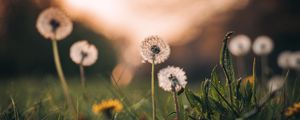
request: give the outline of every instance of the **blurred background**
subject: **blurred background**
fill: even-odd
[[[27,76],[32,76],[36,77],[43,76],[56,75],[50,41],[43,38],[38,32],[36,28],[36,19],[41,11],[51,6],[62,8],[74,21],[74,29],[70,36],[64,40],[59,42],[60,54],[63,67],[65,74],[69,77],[79,77],[79,67],[70,60],[69,53],[69,47],[75,42],[79,40],[85,39],[96,45],[99,51],[99,57],[96,64],[85,69],[88,76],[113,76],[120,79],[124,84],[128,84],[132,80],[144,79],[150,77],[150,64],[142,63],[138,49],[138,43],[146,37],[153,34],[161,36],[165,40],[171,45],[171,56],[166,62],[157,66],[157,70],[168,65],[182,66],[187,73],[189,80],[202,80],[210,75],[210,71],[218,62],[220,47],[224,36],[227,31],[234,31],[238,34],[245,34],[249,36],[253,42],[258,35],[267,35],[271,37],[275,45],[275,49],[268,57],[270,61],[269,64],[274,73],[280,74],[281,72],[277,64],[277,57],[280,52],[285,50],[296,51],[300,49],[300,1],[296,0],[187,0],[183,1],[179,0],[167,1],[154,0],[150,1],[130,0],[126,1],[122,0],[89,0],[87,1],[79,0],[0,0],[0,80],[12,79]],[[245,71],[250,71],[254,55],[251,53],[245,57],[246,63]]]

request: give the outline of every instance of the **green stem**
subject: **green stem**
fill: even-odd
[[[83,88],[86,88],[85,80],[86,82],[85,75],[84,68],[82,64],[79,65],[80,69],[80,73],[81,83]]]
[[[152,64],[151,79],[151,89],[152,103],[152,119],[155,120],[156,118],[156,108],[155,93],[155,84],[154,75],[155,77],[154,72],[155,72],[154,69],[155,66],[154,59],[153,57]]]
[[[64,95],[66,99],[67,103],[69,107],[70,110],[72,107],[72,110],[75,114],[76,116],[76,108],[72,101],[71,97],[68,90],[68,86],[64,76],[64,74],[61,66],[59,54],[57,43],[57,41],[56,40],[52,40],[52,44],[54,59],[56,67],[56,68],[58,75],[59,78],[63,89]]]
[[[176,115],[176,120],[179,120],[180,118],[180,114],[178,102],[177,96],[175,88],[175,86],[172,86],[173,97],[175,105]]]

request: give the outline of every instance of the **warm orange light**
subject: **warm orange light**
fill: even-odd
[[[81,22],[105,37],[109,40],[111,40],[116,44],[117,48],[120,52],[120,62],[124,63],[128,63],[129,66],[137,66],[141,63],[136,61],[141,61],[138,50],[138,43],[146,37],[150,35],[158,35],[165,40],[171,45],[183,45],[190,42],[192,40],[196,40],[201,35],[203,30],[210,21],[215,19],[215,17],[223,13],[227,13],[236,9],[238,9],[247,5],[249,0],[174,0],[169,0],[165,1],[157,0],[81,0],[57,0],[58,3],[76,20]],[[129,49],[131,51],[125,51]],[[132,56],[134,57],[127,57]]]

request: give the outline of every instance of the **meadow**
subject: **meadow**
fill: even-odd
[[[70,58],[79,68],[78,77],[73,77],[65,76],[61,63],[58,43],[71,34],[73,27],[72,22],[64,13],[57,8],[52,7],[45,10],[39,15],[36,23],[37,31],[52,45],[53,59],[57,74],[44,77],[23,77],[3,80],[0,86],[0,120],[67,120],[71,119],[82,120],[151,120],[204,120],[237,119],[235,120],[254,119],[270,120],[277,119],[294,119],[296,120],[300,118],[300,103],[299,90],[299,72],[300,60],[299,53],[293,53],[287,52],[278,58],[278,64],[283,70],[282,74],[276,75],[270,72],[267,57],[274,48],[272,41],[268,36],[259,36],[251,46],[251,40],[242,35],[235,35],[235,32],[231,32],[224,33],[224,37],[221,41],[222,45],[220,49],[219,62],[211,70],[210,76],[197,80],[190,80],[183,68],[175,66],[168,66],[160,70],[155,67],[169,59],[172,49],[159,35],[149,35],[139,44],[140,52],[142,58],[145,64],[151,66],[151,71],[144,79],[135,81],[128,86],[124,87],[118,85],[118,79],[111,75],[103,76],[104,75],[85,76],[85,68],[92,65],[97,62],[98,56],[98,51],[96,46],[86,40],[81,40],[74,43],[70,48]],[[246,55],[252,48],[256,56],[251,59],[251,71],[247,72],[246,76],[240,75],[241,71],[238,69],[236,57],[241,57]],[[257,61],[261,61],[259,65]]]

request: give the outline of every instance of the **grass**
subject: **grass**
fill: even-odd
[[[59,81],[54,77],[47,77],[43,78],[20,78],[3,82],[1,83],[0,92],[1,99],[0,100],[0,119],[15,119],[16,115],[21,119],[66,119],[70,118],[64,96]],[[76,78],[69,81],[70,92],[72,97],[75,102],[78,109],[79,117],[82,117],[86,119],[102,119],[95,115],[91,110],[93,104],[104,99],[115,98],[121,99],[125,107],[123,112],[118,115],[125,119],[136,119],[139,117],[151,118],[152,109],[151,106],[151,97],[150,86],[146,84],[142,84],[146,81],[137,82],[132,84],[128,87],[118,89],[111,85],[109,79],[102,78],[87,81],[87,87],[84,91],[80,83],[80,79]],[[158,89],[159,96],[157,105],[158,109],[158,115],[160,119],[167,118],[167,115],[173,112],[172,95]],[[11,97],[14,101],[15,107],[12,103]]]
[[[3,81],[0,87],[0,120],[10,120],[14,119],[19,120],[27,119],[50,120],[79,119],[77,120],[99,119],[105,119],[104,114],[97,115],[92,112],[92,105],[106,99],[118,99],[123,103],[124,107],[123,111],[119,113],[115,113],[112,118],[118,120],[147,120],[152,119],[152,100],[151,96],[153,87],[158,88],[156,83],[154,87],[147,81],[142,80],[134,82],[125,88],[120,88],[112,85],[109,78],[101,77],[93,77],[93,79],[87,79],[86,88],[82,87],[79,78],[68,79],[69,90],[75,107],[75,114],[68,109],[60,82],[56,77],[51,76],[42,78],[22,78]],[[269,92],[265,84],[259,84],[261,80],[256,77],[256,63],[254,58],[253,63],[253,70],[248,74],[254,78],[254,83],[246,82],[245,85],[242,81],[243,78],[237,79],[235,73],[234,64],[230,53],[227,48],[227,43],[232,33],[230,33],[225,36],[220,56],[220,64],[213,68],[209,78],[199,81],[199,84],[188,85],[184,90],[178,93],[178,97],[180,113],[180,120],[205,120],[234,119],[241,120],[246,119],[255,120],[260,119],[264,120],[279,119],[294,119],[296,120],[300,118],[300,107],[294,110],[295,114],[289,117],[284,115],[286,109],[295,103],[299,102],[300,99],[298,94],[299,90],[293,82],[297,81],[296,77],[290,77],[290,72],[285,73],[284,79],[288,87],[283,89],[282,88]],[[165,92],[157,88],[156,101],[156,118],[160,120],[173,120],[176,116],[174,105],[172,98],[172,94]]]

